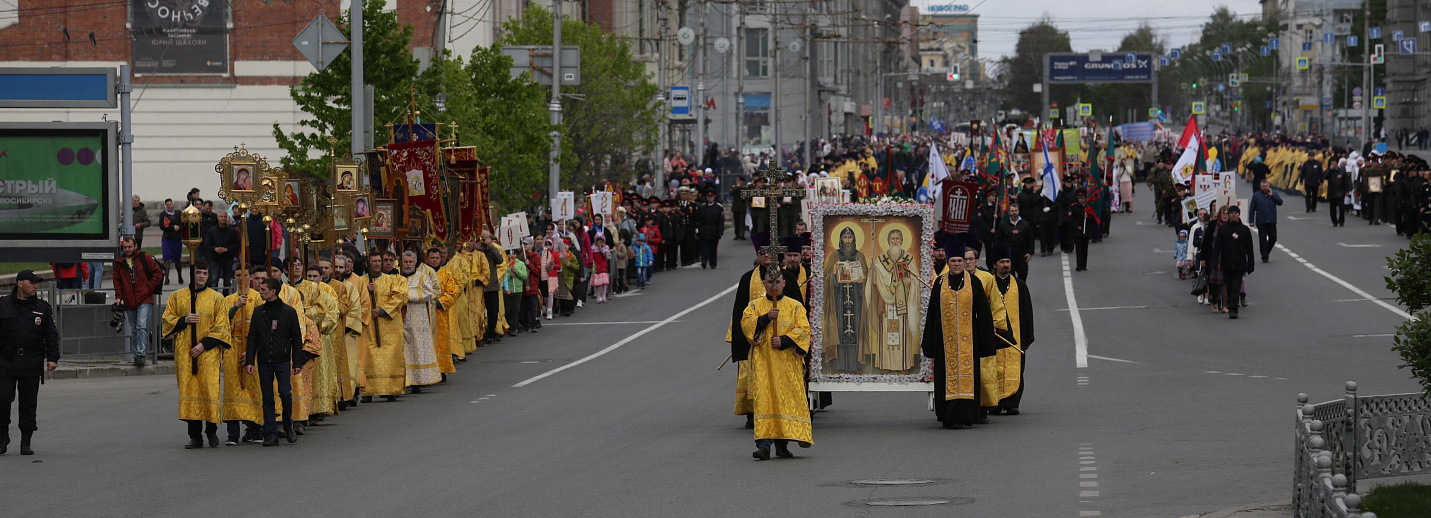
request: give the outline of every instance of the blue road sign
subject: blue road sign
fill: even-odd
[[[1220,62],[1222,59],[1222,54],[1218,52],[1214,52],[1212,55],[1212,61],[1216,62]]]
[[[1223,54],[1230,54],[1232,51],[1232,47],[1230,43],[1223,43],[1220,47],[1220,52]]]
[[[1273,104],[1274,103],[1270,100],[1266,100],[1268,101],[1265,101],[1265,108],[1269,108],[1268,109],[1272,108]]]
[[[670,107],[670,115],[675,116],[691,116],[691,95],[689,86],[672,86],[670,89],[670,95],[669,99]]]
[[[1270,56],[1271,50],[1269,46],[1265,45],[1260,47],[1260,55],[1264,57]]]
[[[1216,89],[1220,92],[1224,92],[1226,88],[1227,87],[1223,84],[1218,84]]]
[[[1160,62],[1160,66],[1165,67],[1169,66],[1170,61],[1168,57],[1166,56],[1161,56],[1159,62]]]
[[[1381,39],[1381,27],[1371,27],[1368,32],[1368,39]]]
[[[1311,51],[1313,46],[1313,43],[1309,41],[1302,43],[1302,50],[1305,51]]]
[[[1392,36],[1392,40],[1397,42],[1401,41],[1404,37],[1404,32],[1399,30],[1393,31]]]
[[[1431,32],[1431,21],[1421,21],[1418,25],[1419,32]]]
[[[1403,38],[1399,43],[1400,53],[1404,55],[1409,55],[1416,54],[1417,50],[1417,39],[1413,38]]]
[[[1326,32],[1323,36],[1323,42],[1329,44],[1334,43],[1335,39],[1335,34],[1331,32]]]
[[[1280,38],[1271,38],[1269,41],[1269,47],[1273,50],[1280,50]]]
[[[1384,96],[1385,94],[1385,88],[1383,87],[1375,87],[1374,90],[1374,96]]]
[[[1170,50],[1170,57],[1173,59],[1179,59],[1182,53],[1182,48],[1174,48]]]
[[[1359,40],[1358,36],[1352,35],[1348,36],[1345,44],[1350,47],[1353,47],[1358,45]]]

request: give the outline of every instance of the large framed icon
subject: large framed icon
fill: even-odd
[[[811,390],[837,391],[888,390],[932,391],[930,362],[922,356],[920,347],[930,284],[935,279],[928,244],[934,236],[936,220],[930,204],[817,204],[811,214],[813,255],[810,276],[810,317],[812,337]]]

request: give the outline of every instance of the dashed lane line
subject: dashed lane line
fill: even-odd
[[[1304,258],[1292,253],[1289,249],[1279,242],[1275,247],[1311,270],[1342,286],[1365,299],[1374,303],[1403,318],[1408,320],[1412,318],[1410,314],[1400,308],[1386,302],[1326,271],[1317,267]]]

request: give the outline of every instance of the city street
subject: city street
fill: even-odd
[[[297,444],[265,449],[254,444],[186,452],[184,426],[174,418],[178,394],[172,376],[53,381],[42,388],[36,457],[0,456],[7,515],[153,516],[238,515],[266,512],[351,516],[1109,516],[1180,516],[1290,497],[1293,410],[1298,391],[1318,401],[1340,398],[1344,381],[1357,380],[1364,395],[1416,391],[1390,346],[1393,327],[1403,320],[1383,284],[1384,258],[1405,243],[1389,228],[1350,218],[1348,227],[1331,229],[1324,212],[1302,214],[1300,199],[1289,197],[1280,214],[1281,248],[1248,279],[1249,306],[1235,322],[1196,304],[1172,264],[1173,231],[1154,222],[1145,186],[1138,191],[1133,214],[1114,216],[1111,238],[1091,249],[1090,268],[1065,282],[1072,258],[1034,258],[1030,275],[1038,338],[1028,353],[1027,390],[1021,416],[994,416],[992,424],[961,431],[939,429],[922,393],[837,393],[832,407],[815,417],[815,445],[792,460],[752,461],[752,435],[732,413],[735,369],[715,370],[729,350],[722,340],[733,295],[731,287],[752,257],[748,242],[725,242],[721,270],[683,269],[658,275],[650,288],[548,323],[541,331],[479,350],[447,383],[395,402],[364,405],[311,428]],[[948,503],[918,508],[867,507],[868,500],[927,499]],[[852,482],[867,479],[928,479],[924,485],[874,486]],[[1081,321],[1087,350],[1078,349],[1073,320]]]

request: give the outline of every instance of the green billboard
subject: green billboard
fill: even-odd
[[[104,131],[79,130],[0,130],[0,239],[92,239],[109,237],[107,224],[110,200],[108,175],[110,156]]]

